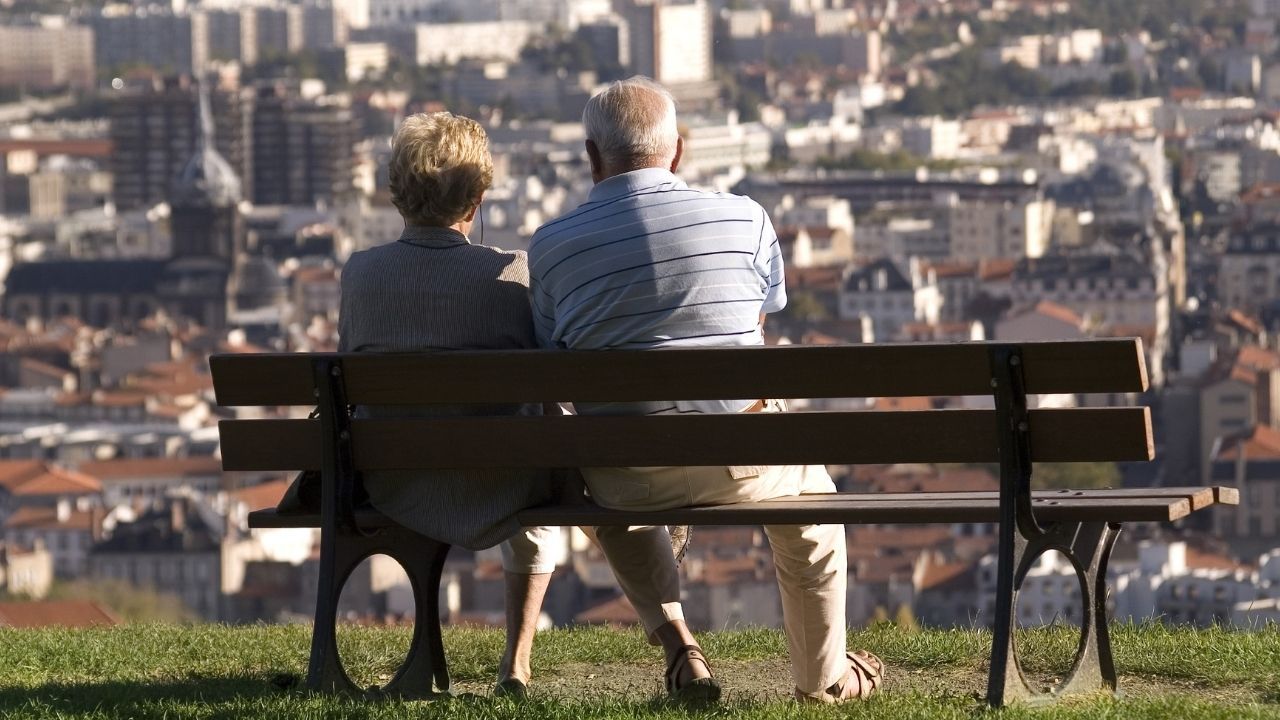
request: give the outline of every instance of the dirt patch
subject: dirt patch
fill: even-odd
[[[539,696],[565,700],[621,699],[642,702],[663,696],[662,669],[656,663],[652,666],[624,664],[568,664],[534,679],[531,691]],[[714,666],[728,701],[776,701],[791,698],[792,688],[789,664],[784,660],[760,661],[719,661]],[[980,699],[985,693],[987,678],[985,670],[956,668],[919,669],[890,667],[884,690],[894,694],[913,694],[934,697],[969,697]],[[1126,697],[1194,696],[1198,699],[1229,704],[1265,703],[1275,701],[1257,689],[1245,686],[1227,686],[1207,687],[1194,681],[1125,676],[1120,680],[1121,694]],[[487,682],[463,681],[455,683],[454,692],[488,695],[492,684]],[[1057,678],[1047,676],[1031,677],[1038,688],[1050,686]]]

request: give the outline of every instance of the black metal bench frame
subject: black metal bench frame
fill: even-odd
[[[1106,411],[1028,411],[1025,355],[1032,353],[1082,364],[1079,373],[1060,367],[1058,385],[1032,388],[1032,392],[1139,392],[1147,388],[1140,340],[1024,344],[966,343],[965,359],[972,360],[975,345],[988,360],[980,380],[990,384],[1000,471],[999,503],[993,493],[941,493],[913,498],[849,495],[644,513],[623,513],[582,505],[531,509],[520,516],[524,525],[677,524],[730,525],[796,521],[798,511],[806,522],[957,522],[981,518],[998,522],[998,579],[987,702],[996,708],[1017,701],[1046,701],[1065,694],[1117,689],[1117,679],[1108,632],[1106,601],[1107,562],[1121,527],[1107,513],[1130,520],[1172,520],[1214,503],[1236,504],[1238,497],[1231,488],[1031,492],[1032,461],[1054,451],[1032,453],[1031,426],[1037,417],[1045,428],[1080,431],[1100,420],[1115,418],[1124,422],[1100,427],[1129,428],[1136,418]],[[211,363],[221,405],[298,405],[308,391],[318,410],[319,435],[297,421],[223,421],[224,466],[229,470],[302,469],[318,464],[323,479],[320,516],[287,516],[268,509],[251,514],[250,527],[321,527],[320,577],[307,686],[320,691],[359,692],[342,668],[336,645],[336,605],[343,585],[357,565],[372,554],[386,554],[401,562],[412,581],[416,606],[415,628],[409,657],[381,693],[429,698],[451,689],[437,611],[439,584],[448,546],[402,527],[370,509],[353,507],[357,440],[373,444],[375,433],[361,435],[351,419],[344,366],[353,362],[368,364],[371,355],[213,356]],[[1047,550],[1059,550],[1074,564],[1080,584],[1082,611],[1081,638],[1069,676],[1050,692],[1033,688],[1022,672],[1014,639],[1018,591],[1034,561]],[[512,355],[536,362],[527,401],[589,399],[545,396],[550,370],[574,371],[573,352],[463,353],[466,362],[502,355],[501,367],[517,367]],[[916,373],[952,356],[955,345],[863,346],[862,355],[887,346],[908,363],[902,373]],[[744,428],[780,417],[704,416],[665,419],[693,431],[732,424]],[[1093,379],[1087,365],[1137,354],[1135,379]],[[380,443],[379,452],[404,455],[385,461],[388,467],[431,467],[420,449],[404,454],[393,437]],[[1146,448],[1116,446],[1096,459],[1151,459],[1149,415],[1142,409]],[[945,426],[921,431],[922,435],[944,435],[910,455],[919,462],[937,461],[960,452],[955,448],[930,452],[931,444],[945,444]],[[776,353],[812,353],[819,348],[660,351],[664,360],[682,353]],[[893,380],[875,395],[911,396],[930,384]],[[923,412],[875,413],[908,429],[927,420]],[[819,379],[789,383],[815,392],[810,397],[832,397]],[[730,379],[700,397],[734,397],[730,390],[743,382]],[[680,464],[689,449],[669,448],[662,464]],[[1095,413],[1074,424],[1054,424],[1071,413]],[[415,356],[385,356],[387,366],[415,362]],[[768,453],[777,462],[803,462],[776,449]],[[603,355],[619,359],[637,353],[594,353],[588,368]],[[443,402],[456,402],[458,392],[439,387]],[[379,387],[372,394],[390,400],[395,388]],[[581,418],[599,427],[618,419]],[[625,385],[628,381],[603,379],[595,386]],[[627,388],[620,399],[649,397]],[[463,458],[473,466],[493,465],[482,458]],[[439,431],[450,428],[442,419],[431,426]],[[852,448],[847,453],[854,463],[862,455]],[[787,414],[786,421],[794,424],[802,414]]]

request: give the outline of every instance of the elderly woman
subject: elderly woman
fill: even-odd
[[[525,254],[472,244],[467,237],[494,172],[484,129],[475,121],[442,112],[408,117],[394,138],[390,170],[390,196],[406,223],[399,240],[353,254],[343,270],[339,327],[340,350],[385,352],[442,349],[507,349],[536,347],[528,296],[528,271]],[[530,677],[530,654],[537,620],[559,545],[559,528],[521,529],[514,516],[517,511],[553,499],[554,481],[545,470],[520,471],[441,471],[425,477],[421,472],[387,471],[365,473],[364,484],[373,507],[409,528],[440,541],[476,550],[501,543],[506,585],[507,641],[495,694],[524,697]],[[370,407],[359,410],[366,416],[391,417],[413,414],[541,414],[540,405],[498,408],[454,407],[412,408]]]

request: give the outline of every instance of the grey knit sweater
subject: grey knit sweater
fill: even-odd
[[[351,255],[342,273],[339,327],[341,351],[391,352],[442,349],[470,350],[536,348],[528,294],[528,269],[525,254],[472,245],[463,234],[444,228],[408,227],[399,240]],[[552,499],[554,490],[551,473],[540,470],[442,470],[438,471],[382,471],[365,473],[364,483],[374,507],[403,525],[430,537],[474,550],[495,545],[521,530],[514,513]],[[519,406],[434,406],[429,409],[377,406],[357,409],[359,417],[415,417],[470,414],[541,414],[540,405]],[[421,378],[422,383],[448,382],[448,378]],[[476,443],[499,442],[497,438],[475,438]]]

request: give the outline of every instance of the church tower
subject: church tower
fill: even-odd
[[[211,329],[220,330],[226,326],[228,310],[228,281],[233,263],[243,244],[243,224],[239,207],[242,197],[241,181],[215,148],[212,117],[207,87],[203,81],[198,84],[199,104],[199,128],[195,152],[176,179],[170,195],[172,252],[157,288],[161,303],[174,317],[184,317]]]
[[[196,151],[176,179],[170,195],[172,248],[172,259],[191,258],[219,258],[231,262],[242,245],[243,227],[238,207],[242,197],[241,182],[225,159],[215,150],[214,127],[207,85],[201,81],[198,85],[199,124]]]

